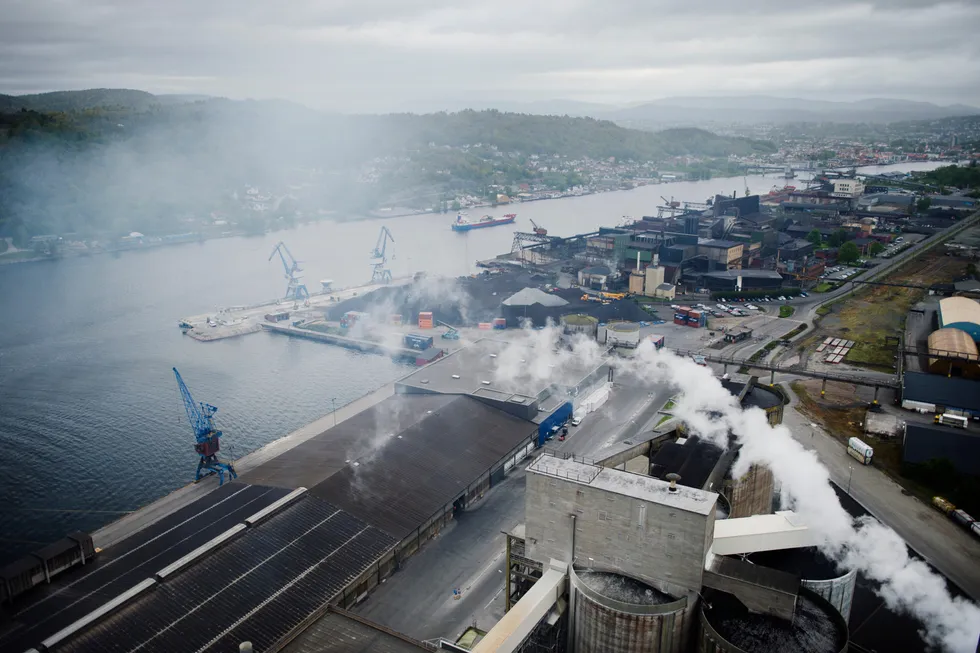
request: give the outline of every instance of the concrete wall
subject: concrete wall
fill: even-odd
[[[729,502],[731,509],[730,518],[739,518],[772,513],[772,508],[774,485],[774,478],[772,472],[766,466],[753,465],[745,475],[738,479],[729,479],[724,482],[722,493]]]
[[[714,511],[701,515],[613,493],[545,474],[530,472],[527,476],[526,503],[526,538],[529,558],[544,562],[553,558],[564,561],[571,561],[572,533],[571,514],[575,516],[575,561],[582,566],[614,569],[651,583],[664,583],[692,591],[700,590],[705,557],[713,536]]]

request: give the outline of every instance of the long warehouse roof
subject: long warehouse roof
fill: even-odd
[[[269,649],[331,599],[397,544],[396,540],[334,506],[308,496],[252,528],[184,570],[154,584],[113,613],[76,635],[47,647],[50,652],[63,653],[115,651],[172,653],[176,651],[232,651],[243,641],[251,641],[258,652]]]

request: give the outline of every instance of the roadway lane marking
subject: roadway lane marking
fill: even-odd
[[[497,598],[500,594],[503,591],[504,587],[501,587],[494,595],[490,601],[488,602],[484,608],[484,610],[488,610],[492,604],[496,601]]]

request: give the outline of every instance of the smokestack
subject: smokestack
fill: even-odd
[[[669,492],[676,493],[677,491],[677,483],[682,477],[678,474],[674,473],[670,473],[666,475],[666,479],[671,483],[668,489]]]
[[[636,271],[639,272],[640,270],[640,253],[638,250],[637,254],[636,267]]]

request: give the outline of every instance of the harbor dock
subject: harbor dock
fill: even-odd
[[[267,315],[285,312],[289,314],[291,320],[322,314],[323,310],[336,303],[386,287],[402,285],[412,282],[413,278],[409,276],[396,278],[385,284],[371,284],[314,293],[301,303],[280,299],[250,305],[219,308],[212,312],[183,318],[179,321],[179,325],[185,334],[198,341],[207,342],[246,335],[260,331]]]

